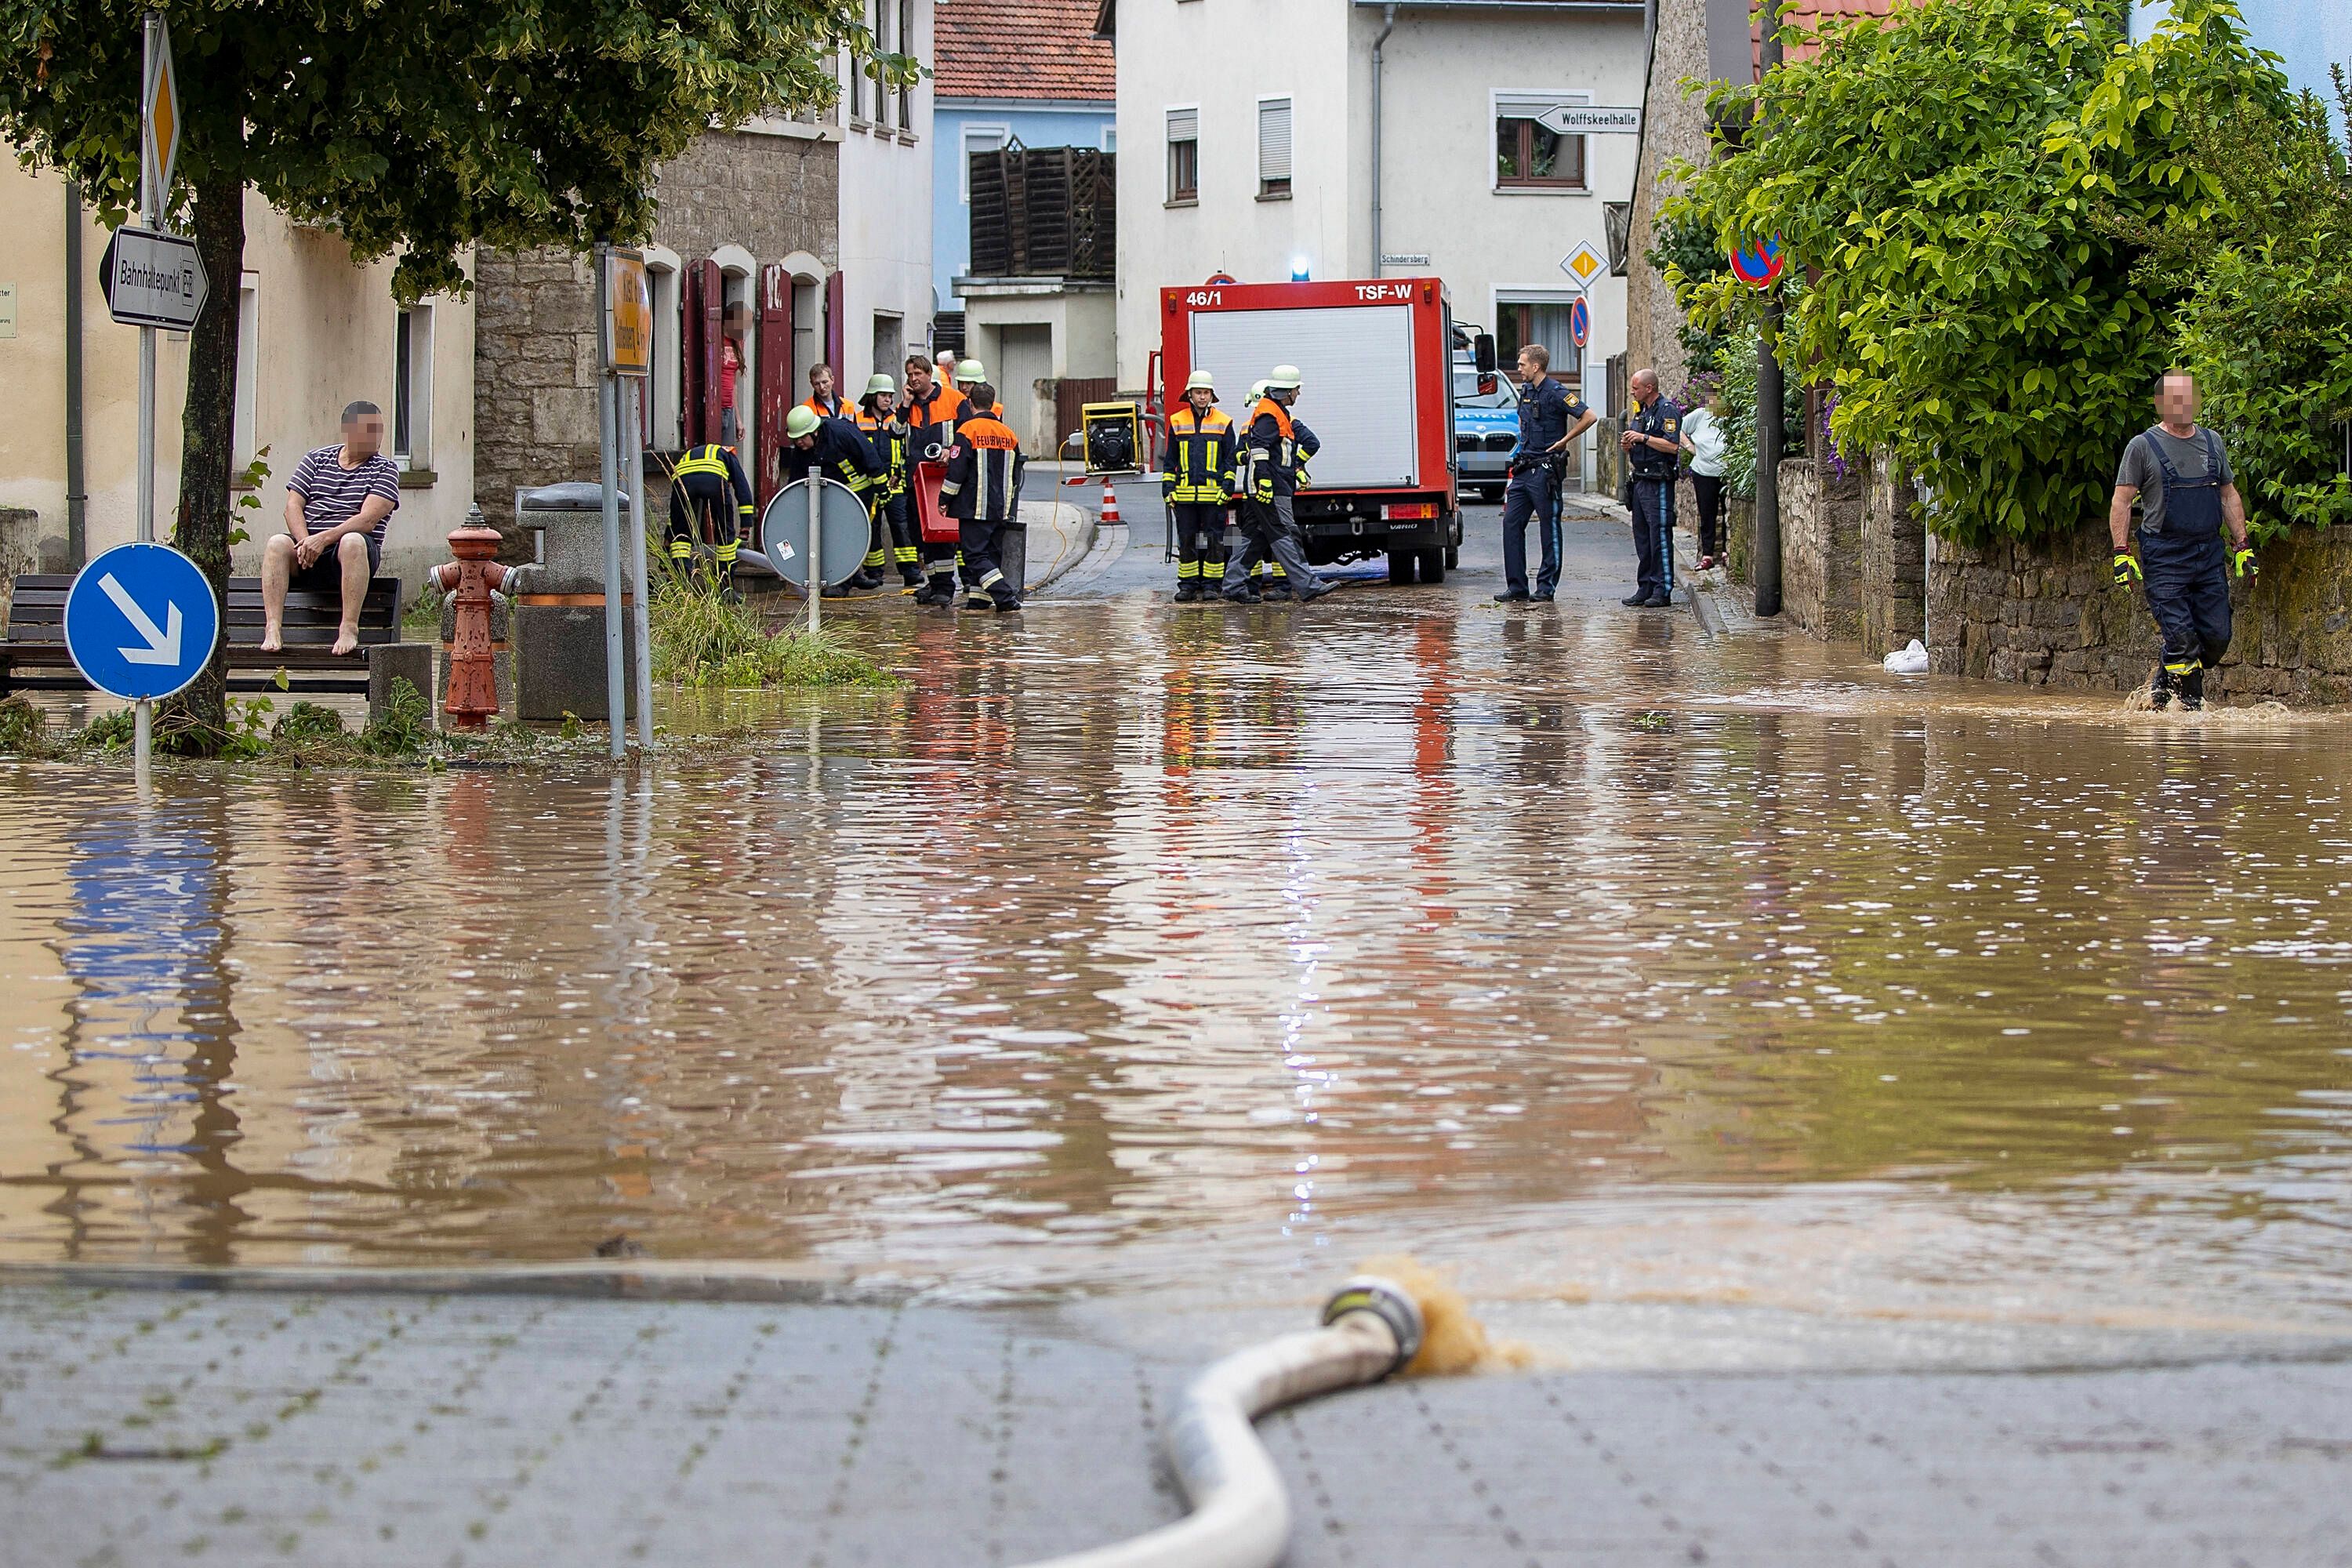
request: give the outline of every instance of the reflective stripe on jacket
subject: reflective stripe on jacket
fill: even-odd
[[[1163,478],[1164,499],[1174,503],[1221,504],[1235,492],[1236,445],[1234,422],[1223,410],[1213,407],[1205,416],[1197,416],[1188,405],[1170,415],[1167,471]]]
[[[950,515],[961,520],[999,523],[1017,517],[1019,484],[1024,464],[1017,436],[998,418],[976,414],[961,422],[949,458],[940,493]]]
[[[733,450],[718,443],[688,448],[671,470],[675,479],[683,479],[698,475],[711,476],[724,481],[734,493],[738,514],[748,519],[754,510],[752,488]]]

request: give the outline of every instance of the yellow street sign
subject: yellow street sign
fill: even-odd
[[[152,174],[159,212],[142,215],[142,221],[160,226],[163,208],[167,207],[180,136],[176,90],[176,74],[165,21],[159,15],[155,17],[152,46],[147,53],[142,106],[143,154]]]
[[[652,369],[653,321],[648,277],[641,251],[614,247],[605,252],[605,366],[615,374],[646,376]]]
[[[1585,289],[1607,268],[1606,259],[1588,243],[1580,243],[1559,265],[1580,289]]]

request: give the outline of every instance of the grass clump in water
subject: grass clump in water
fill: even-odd
[[[49,750],[44,714],[27,700],[19,695],[0,700],[0,754],[28,756],[45,756]]]
[[[845,637],[832,632],[772,631],[757,607],[676,582],[662,588],[653,600],[650,627],[655,679],[688,687],[755,688],[891,688],[899,682]]]

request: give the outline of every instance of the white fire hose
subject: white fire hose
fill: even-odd
[[[1400,1285],[1364,1275],[1349,1280],[1325,1306],[1321,1328],[1279,1338],[1228,1356],[1200,1374],[1185,1395],[1168,1440],[1174,1468],[1193,1511],[1184,1520],[1121,1543],[1056,1558],[1032,1568],[1274,1568],[1286,1550],[1291,1514],[1284,1485],[1251,1426],[1256,1415],[1318,1394],[1377,1381],[1405,1365],[1420,1347],[1424,1328],[1419,1308]]]

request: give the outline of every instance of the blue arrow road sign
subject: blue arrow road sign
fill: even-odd
[[[97,689],[123,699],[166,698],[186,686],[207,664],[219,630],[219,610],[209,584],[190,559],[170,547],[148,542],[118,545],[91,561],[77,576],[65,605],[64,630],[68,652],[84,677]]]

